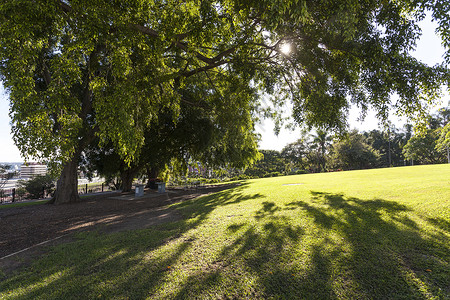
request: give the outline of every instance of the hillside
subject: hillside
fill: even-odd
[[[142,299],[193,298],[208,299],[241,298],[344,299],[450,299],[450,164],[289,176],[243,181],[237,186],[217,193],[172,205],[182,217],[181,220],[144,229],[110,234],[95,232],[79,234],[73,242],[58,246],[32,266],[4,279],[0,285],[0,299],[32,299],[36,298],[57,299],[93,298]]]

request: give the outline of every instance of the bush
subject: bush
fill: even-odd
[[[269,173],[265,173],[263,177],[265,178],[272,177],[276,177],[281,176],[281,173],[279,172],[271,172]]]
[[[19,200],[23,199],[27,193],[27,190],[23,187],[18,187],[20,188],[16,188],[16,195],[18,196]]]
[[[50,175],[41,176],[43,175],[39,175],[27,181],[21,180],[19,183],[19,187],[25,189],[28,193],[30,199],[37,199],[44,198],[44,191],[47,195],[53,193],[55,185],[54,180]]]
[[[306,174],[309,172],[305,170],[298,170],[294,173],[298,175],[302,174]]]
[[[299,169],[301,170],[294,170],[290,171],[287,175],[296,175],[305,174],[309,173],[305,170]]]

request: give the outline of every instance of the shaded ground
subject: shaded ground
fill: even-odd
[[[143,197],[135,198],[133,194],[114,194],[91,196],[78,203],[61,205],[39,205],[0,209],[0,270],[7,273],[25,264],[32,258],[45,252],[44,246],[70,241],[74,232],[98,230],[105,232],[113,232],[145,228],[162,223],[180,220],[182,216],[169,206],[173,203],[183,201],[207,194],[227,189],[231,185],[222,185],[220,186],[210,186],[192,190],[172,189],[163,194],[159,194],[153,191],[148,191]],[[19,251],[23,251],[10,257],[4,257]]]

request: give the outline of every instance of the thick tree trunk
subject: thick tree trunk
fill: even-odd
[[[121,171],[122,188],[122,192],[130,192],[132,189],[132,185],[135,173],[132,169],[128,169],[122,172]]]
[[[155,168],[147,168],[148,183],[147,183],[146,187],[152,189],[156,189],[158,188],[156,183],[158,174],[159,174],[159,170]]]
[[[63,168],[62,172],[58,181],[57,180],[57,185],[56,189],[55,194],[50,203],[57,204],[71,203],[80,201],[80,198],[78,194],[78,185],[77,174],[78,162],[76,157],[66,164]]]

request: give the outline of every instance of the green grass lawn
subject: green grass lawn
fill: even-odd
[[[4,279],[0,285],[0,299],[95,299],[187,298],[206,299],[250,298],[333,299],[450,299],[450,165],[433,165],[291,176],[244,181],[240,186],[211,195],[175,205],[186,218],[181,221],[147,229],[107,235],[96,233],[79,234],[75,242],[56,247],[46,256],[36,261],[32,266]]]

